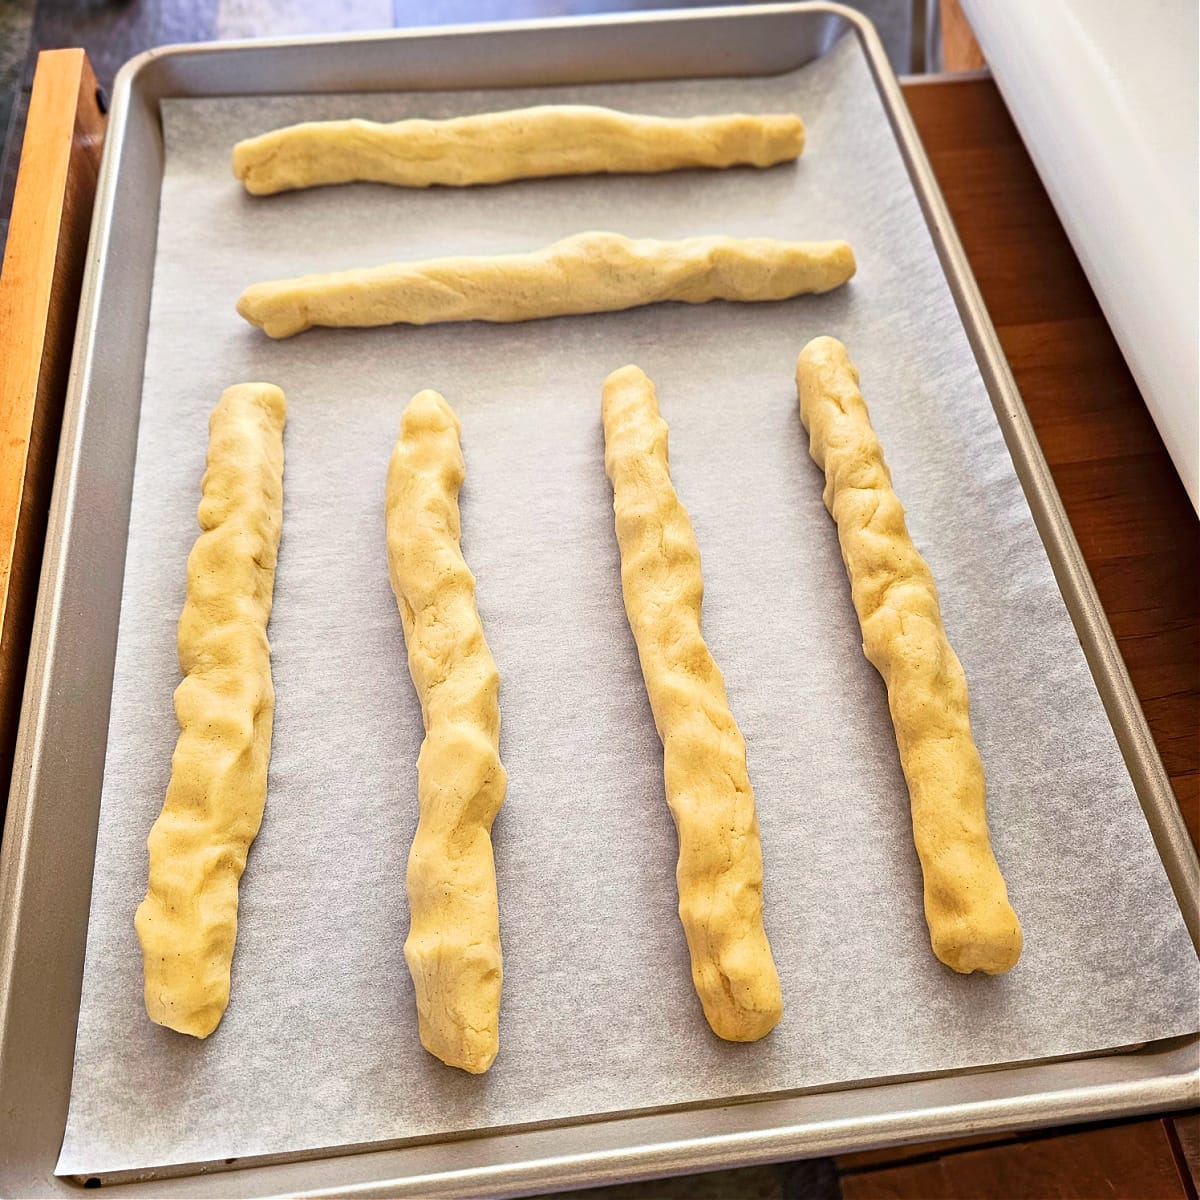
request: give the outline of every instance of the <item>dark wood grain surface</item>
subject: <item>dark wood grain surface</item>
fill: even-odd
[[[1169,1124],[1162,1120],[1148,1120],[979,1147],[953,1148],[931,1156],[923,1154],[904,1164],[859,1172],[843,1171],[840,1182],[844,1200],[1100,1200],[1195,1200],[1194,1185],[1173,1152]]]

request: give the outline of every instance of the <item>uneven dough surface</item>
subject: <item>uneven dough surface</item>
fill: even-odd
[[[694,167],[721,168],[746,164],[763,168],[794,159],[803,151],[805,134],[802,120],[793,114],[746,115],[742,114],[673,118],[629,114],[602,107],[578,105],[550,105],[437,120],[409,119],[386,124],[358,119],[301,123],[241,141],[233,149],[233,172],[252,194],[265,194],[320,185],[367,181],[409,187],[490,185],[516,179],[601,173],[654,173]]]
[[[148,1016],[157,1023],[202,1039],[214,1031],[227,1007],[237,927],[238,885],[265,809],[274,704],[267,631],[282,522],[283,432],[287,410],[282,390],[267,383],[247,383],[226,389],[211,416],[208,454],[198,515],[202,532],[188,558],[186,602],[178,625],[178,656],[184,676],[174,695],[180,731],[164,805],[149,834],[149,888],[134,918],[144,957],[144,997]]]
[[[664,301],[702,303],[718,299],[747,302],[784,300],[803,293],[824,292],[846,283],[856,271],[853,251],[844,241],[797,243],[764,238],[696,237],[676,241],[632,240],[614,233],[591,232],[574,235],[535,252],[481,257],[461,256],[323,274],[251,285],[238,300],[239,314],[274,338],[288,337],[314,326],[375,326],[402,323],[415,325],[472,320],[506,323],[565,315],[617,311]]]
[[[655,724],[663,744],[666,799],[677,827],[679,912],[691,955],[693,982],[710,1026],[720,1038],[752,1042],[767,1034],[782,1016],[782,990],[762,921],[762,860],[754,797],[747,771],[745,742],[728,706],[723,678],[701,635],[701,609],[703,590],[699,552],[689,518],[671,483],[668,459],[668,429],[659,412],[653,384],[637,366],[625,366],[605,379],[602,404],[606,469],[612,484],[625,606],[637,647]]]
[[[499,757],[499,674],[485,639],[475,600],[475,581],[461,553],[458,493],[465,474],[458,417],[439,393],[425,389],[407,405],[387,476],[386,521],[389,573],[402,618],[410,670],[421,704],[426,734],[418,759],[419,822],[408,860],[407,886],[412,920],[404,952],[415,987],[421,1043],[444,1063],[478,1074],[487,1070],[497,1055],[502,976],[497,889],[490,830],[505,797],[507,777]]]
[[[987,823],[983,766],[970,729],[968,694],[964,672],[946,637],[932,574],[908,535],[903,511],[858,385],[859,375],[843,344],[829,336],[810,341],[799,356],[796,375],[802,421],[809,432],[812,458],[826,471],[825,503],[836,522],[842,552],[862,630],[864,654],[884,678],[901,761],[910,793],[914,838],[924,877],[924,906],[934,952],[940,960],[958,972],[1003,973],[1016,964],[1023,945],[1022,931],[991,847]]]

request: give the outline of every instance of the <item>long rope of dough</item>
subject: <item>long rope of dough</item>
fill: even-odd
[[[497,889],[490,830],[505,796],[507,777],[499,757],[499,674],[486,642],[475,602],[475,581],[460,551],[460,521],[457,497],[464,475],[459,420],[441,395],[428,389],[415,395],[406,408],[387,477],[386,520],[389,573],[402,618],[411,674],[421,702],[426,734],[418,759],[419,820],[408,863],[407,884],[412,920],[404,952],[414,984],[422,1045],[445,1063],[476,1074],[486,1071],[497,1055],[502,968]]]
[[[639,368],[630,365],[611,374],[604,383],[602,404],[606,470],[611,481],[626,612],[635,639],[656,726],[663,743],[666,798],[677,827],[679,912],[691,955],[693,982],[710,1026],[720,1038],[753,1042],[768,1033],[782,1016],[782,991],[762,921],[762,860],[754,797],[747,771],[745,741],[729,709],[722,675],[703,640],[700,621],[703,589],[699,553],[690,520],[670,481],[666,422],[660,417],[653,384]]]
[[[801,118],[792,114],[748,115],[744,114],[675,118],[631,114],[593,106],[551,105],[438,120],[410,119],[384,124],[358,119],[301,123],[241,141],[233,149],[233,171],[249,192],[260,195],[321,185],[365,181],[420,188],[435,185],[462,187],[528,178],[606,173],[654,173],[694,167],[721,168],[744,164],[764,168],[797,158],[803,150],[805,133]]]
[[[863,651],[885,680],[901,762],[910,792],[914,839],[924,876],[924,906],[934,952],[942,962],[959,972],[1003,973],[1016,964],[1023,945],[1022,931],[991,847],[987,823],[983,767],[970,728],[967,684],[963,670],[946,636],[932,574],[908,534],[903,512],[859,387],[858,372],[840,341],[822,336],[809,343],[799,356],[796,375],[802,421],[809,431],[812,458],[826,471],[825,504],[834,518],[863,635]]]
[[[845,242],[792,243],[763,238],[696,237],[677,241],[632,240],[613,233],[593,232],[571,236],[535,252],[483,257],[455,257],[306,276],[252,285],[240,296],[238,313],[274,338],[288,337],[314,326],[376,326],[402,323],[415,325],[472,320],[505,323],[568,315],[622,310],[663,301],[702,303],[718,299],[748,302],[784,300],[803,293],[828,291],[845,283],[855,272],[854,254]]]
[[[266,800],[274,702],[267,631],[282,522],[283,432],[287,410],[282,390],[268,383],[248,383],[226,389],[211,416],[207,464],[198,516],[202,532],[188,558],[186,602],[178,625],[178,655],[184,677],[174,695],[180,730],[164,805],[149,834],[149,888],[134,918],[144,958],[144,1000],[149,1017],[158,1024],[204,1039],[216,1028],[228,1004],[237,925],[238,887],[250,846],[261,825]]]

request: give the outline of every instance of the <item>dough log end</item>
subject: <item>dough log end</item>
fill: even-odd
[[[605,378],[602,389],[602,421],[606,427],[617,419],[618,413],[631,407],[635,409],[646,404],[657,416],[657,405],[654,385],[641,368],[630,363],[613,371]]]
[[[628,364],[611,372],[604,380],[603,388],[606,393],[610,389],[647,384],[653,386],[643,370],[635,364]]]
[[[266,382],[249,382],[232,385],[222,392],[221,402],[225,407],[255,406],[261,409],[272,423],[282,429],[286,421],[287,407],[284,391],[276,385]],[[210,430],[217,411],[210,418]]]
[[[144,958],[144,1002],[148,1017],[156,1024],[202,1040],[215,1031],[228,1005],[230,990],[230,972],[220,969],[220,951],[209,957],[211,968],[204,979],[196,980],[196,961],[205,962],[181,944],[181,935],[188,933],[171,920],[170,913],[153,893],[149,893],[136,910],[135,925]]]
[[[240,141],[233,148],[231,163],[234,177],[242,182],[247,192],[253,195],[271,195],[305,186],[302,179],[298,183],[293,177],[295,170],[295,156],[287,153],[293,134],[302,130],[304,125],[273,131]]]
[[[182,1011],[168,1001],[152,993],[151,986],[148,981],[144,989],[145,1010],[151,1021],[173,1031],[203,1040],[207,1038],[215,1031],[223,1016],[225,1006],[214,1004],[198,1010]]]
[[[497,1057],[499,1046],[499,1014],[502,986],[502,961],[499,947],[484,941],[468,947],[450,944],[438,935],[409,936],[403,951],[414,982],[417,1003],[419,1036],[422,1046],[444,1064],[474,1074],[486,1073]]]
[[[927,903],[927,922],[930,928],[931,944],[937,959],[961,975],[980,971],[992,975],[1002,974],[1013,968],[1019,960],[1023,947],[1023,932],[1018,918],[1006,899],[1000,899],[984,911],[975,911],[957,916],[950,916],[944,912],[931,914]]]
[[[402,415],[400,439],[417,437],[424,433],[445,433],[452,430],[457,439],[461,434],[461,422],[451,406],[440,393],[432,389],[425,389],[412,396]]]
[[[257,146],[259,139],[246,139],[235,144],[232,154],[231,163],[233,176],[243,183],[247,191],[253,194],[266,194],[273,190],[269,187],[264,187],[255,176],[254,169],[258,159]]]
[[[827,367],[833,367],[849,370],[857,381],[858,373],[843,343],[831,335],[821,335],[812,339],[803,347],[797,360],[796,375],[797,383],[806,378],[811,378],[812,373]]]
[[[826,262],[828,277],[826,286],[817,290],[833,290],[843,285],[853,278],[857,270],[857,263],[851,244],[841,240],[828,243]],[[835,341],[830,337],[829,341]]]
[[[770,957],[770,950],[766,949],[767,964],[749,968],[744,975],[734,979],[723,977],[716,981],[702,977],[702,972],[694,969],[693,980],[707,1020],[714,1033],[723,1040],[738,1042],[752,1042],[762,1039],[777,1025],[783,1014],[783,1002],[780,982]]]
[[[498,1054],[499,1044],[497,1030],[458,1030],[458,1036],[448,1038],[443,1029],[421,1020],[419,1024],[419,1034],[422,1047],[444,1064],[472,1074],[485,1074],[493,1064]]]
[[[795,160],[803,154],[806,142],[806,131],[802,119],[794,113],[779,113],[735,118],[742,122],[746,133],[747,143],[744,153],[739,158],[759,168],[767,168]]]
[[[806,131],[805,126],[801,118],[793,113],[777,117],[780,126],[781,148],[786,157],[782,161],[789,161],[799,157],[803,154],[806,144]]]
[[[729,881],[711,894],[699,893],[679,874],[680,897],[679,912],[691,952],[693,981],[707,1020],[714,1033],[726,1041],[755,1042],[769,1033],[781,1019],[784,1007],[780,980],[762,921],[761,886]],[[742,873],[761,879],[761,865]]]
[[[261,329],[269,336],[275,339],[286,338],[307,330],[310,324],[300,303],[287,297],[276,284],[255,284],[245,290],[237,302],[237,312],[249,323]]]

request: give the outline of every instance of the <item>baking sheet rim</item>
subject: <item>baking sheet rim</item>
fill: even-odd
[[[739,9],[720,8],[671,13],[607,14],[599,18],[534,21],[457,27],[437,31],[437,36],[503,32],[517,35],[556,26],[704,20],[715,16],[752,20],[761,14],[820,10],[840,14],[859,37],[931,233],[996,414],[1057,577],[1190,932],[1195,942],[1198,864],[1160,760],[1030,424],[926,158],[873,29],[860,15],[839,5],[755,6]],[[81,417],[90,401],[90,371],[96,351],[94,330],[101,289],[99,284],[112,225],[119,174],[116,161],[128,129],[127,116],[148,64],[169,56],[222,53],[248,49],[268,51],[302,43],[309,45],[433,35],[427,29],[402,32],[163,48],[132,59],[118,75],[92,227],[91,251],[84,284],[53,500],[13,778],[10,819],[0,883],[5,903],[17,905],[27,859],[22,826],[27,809],[36,803],[38,768],[45,749],[42,727],[49,710],[48,677],[53,664],[64,567],[71,544],[70,518],[76,474],[80,471]],[[1154,1083],[1170,1081],[1169,1094],[1152,1098],[1156,1108],[1188,1100],[1197,1090],[1190,1075],[1091,1084],[1112,1109],[1114,1087],[1133,1109],[1150,1099]],[[19,922],[12,921],[0,944],[0,978],[11,984],[14,936]],[[1036,1064],[1026,1062],[957,1073],[982,1077]],[[626,1156],[649,1158],[654,1145],[627,1146]],[[715,1147],[735,1135],[715,1135],[704,1140]],[[896,1086],[896,1081],[872,1081],[867,1087]],[[944,1109],[970,1108],[973,1102],[963,1100]],[[357,1151],[385,1151],[391,1147],[375,1144]],[[1022,1102],[1009,1098],[1005,1106],[1019,1110]],[[588,1175],[588,1182],[602,1182],[603,1173]],[[761,1129],[761,1138],[785,1131]],[[1033,1092],[1024,1100],[1027,1107],[1039,1098]],[[303,1156],[308,1161],[321,1158],[321,1151]],[[762,1101],[749,1100],[738,1106],[749,1108]],[[1117,1052],[1110,1060],[1130,1057]]]

